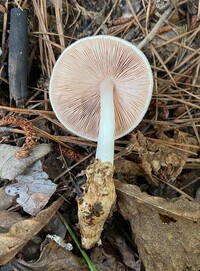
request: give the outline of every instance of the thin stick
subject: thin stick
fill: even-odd
[[[164,25],[165,21],[168,17],[172,15],[172,13],[173,7],[168,7],[170,8],[166,10],[162,15],[149,34],[139,43],[138,48],[141,49],[149,43],[154,37],[158,31],[159,28]]]
[[[61,53],[65,47],[65,43],[63,31],[62,14],[61,9],[62,11],[62,0],[56,0],[55,3],[55,11],[56,17],[57,27],[59,38],[60,43],[62,50],[61,48]]]
[[[5,110],[14,112],[22,114],[27,114],[34,115],[47,114],[53,116],[55,116],[54,112],[50,111],[41,110],[37,110],[33,109],[35,110],[27,109],[17,108],[4,106],[0,106],[0,110]]]
[[[81,163],[86,160],[93,155],[94,155],[94,152],[91,153],[81,160],[69,168],[67,169],[55,178],[54,181],[55,182],[60,178],[63,176],[71,170],[77,166]]]
[[[6,35],[7,25],[8,12],[6,12],[4,13],[3,26],[2,41],[2,46],[1,44],[2,48],[2,52],[4,52],[5,46]],[[8,0],[5,2],[5,10],[8,10]]]

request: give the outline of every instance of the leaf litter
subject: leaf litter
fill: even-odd
[[[117,181],[115,183],[117,189],[119,210],[126,219],[130,221],[131,227],[135,236],[135,241],[138,247],[139,252],[146,268],[150,271],[157,270],[198,270],[200,263],[198,255],[200,247],[200,235],[199,231],[200,215],[200,207],[199,203],[190,201],[183,197],[176,199],[169,200],[151,196],[141,192],[137,186],[128,184],[124,184]]]
[[[18,175],[15,180],[18,181],[14,184],[11,184],[5,187],[5,192],[9,195],[15,197],[17,196],[16,202],[20,204],[25,212],[32,215],[35,215],[41,211],[48,202],[50,198],[56,190],[57,185],[52,182],[49,178],[47,174],[42,170],[42,164],[39,160],[32,165],[27,168],[22,175]]]
[[[75,271],[73,270],[87,271],[89,270],[86,265],[84,261],[80,258],[74,255],[69,251],[58,245],[58,244],[47,237],[43,243],[43,245],[40,257],[37,261],[33,263],[29,262],[29,263],[24,261],[20,259],[14,259],[11,261],[11,265],[18,270],[24,271],[27,270],[38,270],[57,271],[62,270]]]
[[[125,160],[123,164],[120,159],[120,161],[116,160],[115,164],[116,172],[124,172],[130,173],[130,171],[134,172],[138,175],[143,175],[147,180],[151,184],[158,185],[160,179],[169,182],[174,182],[183,169],[188,157],[192,156],[196,156],[198,149],[197,143],[194,138],[190,138],[187,134],[180,131],[171,127],[167,127],[157,126],[155,130],[157,138],[147,138],[139,131],[136,133],[131,135],[129,146],[129,151],[131,150],[138,157],[137,162],[134,166],[130,165],[129,169],[123,166],[130,164],[130,161]]]
[[[14,155],[16,151],[20,150],[20,147],[13,146],[6,144],[1,144],[0,147],[0,178],[3,179],[13,180],[18,176],[24,172],[27,167],[33,164],[33,163],[47,154],[51,151],[51,149],[50,145],[46,144],[41,144],[34,147],[31,154],[27,157],[23,159],[19,159],[14,156],[16,155]]]
[[[4,233],[0,234],[0,263],[1,265],[8,262],[9,261],[14,257],[23,246],[25,246],[28,241],[41,230],[56,212],[64,200],[60,199],[56,201],[51,205],[51,206],[46,209],[41,211],[39,214],[34,217],[19,222],[13,225],[10,229],[8,233]]]
[[[8,233],[0,233],[2,254],[1,263],[8,263],[18,270],[26,270],[30,268],[50,270],[89,270],[76,250],[66,251],[51,240],[42,247],[38,257],[32,255],[32,263],[25,260],[25,252],[21,249],[27,243],[28,248],[35,237],[40,238],[44,241],[46,235],[57,230],[46,230],[45,226],[60,206],[52,207],[58,196],[62,195],[66,200],[60,209],[65,215],[65,219],[71,224],[78,238],[81,238],[77,219],[77,195],[81,194],[81,187],[85,180],[85,175],[81,174],[90,163],[89,158],[95,149],[95,144],[71,135],[55,118],[48,101],[48,83],[54,63],[64,48],[79,38],[99,34],[108,34],[121,37],[135,44],[143,50],[150,62],[154,75],[154,93],[150,107],[144,119],[134,132],[122,139],[116,141],[115,152],[115,171],[117,200],[114,215],[108,219],[101,240],[101,246],[92,248],[88,253],[98,270],[191,270],[200,271],[199,254],[199,188],[199,107],[200,84],[199,65],[200,26],[199,22],[200,10],[199,1],[123,1],[119,0],[109,1],[62,1],[24,0],[11,2],[6,0],[1,2],[0,24],[2,31],[1,82],[2,94],[0,98],[0,113],[2,117],[9,115],[16,117],[23,117],[33,124],[33,132],[37,134],[37,145],[28,147],[27,158],[17,159],[14,155],[26,141],[26,132],[12,127],[0,127],[1,136],[0,155],[1,199],[0,208],[7,224],[2,224],[3,231]],[[27,11],[30,32],[29,55],[29,87],[30,95],[24,108],[10,107],[8,95],[7,71],[3,63],[7,63],[7,50],[10,10],[13,6]],[[42,192],[46,202],[43,206],[36,206],[39,213],[31,218],[16,203],[16,198],[11,197],[5,193],[5,187],[11,186],[16,188],[22,175],[23,185],[20,184],[20,194],[25,192],[24,186],[26,181],[24,170],[29,171],[36,160],[41,160],[44,172],[51,172],[56,164],[56,179],[57,191],[49,194],[51,206],[43,209],[48,200]],[[116,234],[114,224],[116,213],[121,215],[131,224],[131,229],[125,227],[126,222],[119,218],[117,222],[121,231],[119,235]],[[65,233],[64,241],[71,242],[69,234]],[[49,141],[53,145],[54,153],[50,152]],[[45,168],[47,158],[51,165]],[[36,181],[30,174],[31,184]],[[18,218],[12,215],[14,211],[19,214]],[[41,218],[45,211],[49,215]],[[34,223],[40,216],[39,223]],[[127,260],[126,253],[131,259]]]

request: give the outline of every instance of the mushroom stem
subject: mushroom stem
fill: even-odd
[[[98,159],[102,162],[109,162],[113,164],[114,154],[114,146],[115,124],[115,119],[114,104],[113,95],[114,85],[113,80],[109,79],[106,79],[101,82],[100,87],[101,103],[100,118],[100,122],[97,147],[96,156],[97,160]]]

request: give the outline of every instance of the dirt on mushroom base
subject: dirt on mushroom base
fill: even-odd
[[[78,211],[79,223],[81,234],[82,244],[84,248],[89,249],[94,246],[98,242],[100,245],[100,239],[104,224],[109,215],[111,215],[111,211],[115,203],[116,199],[115,186],[114,187],[113,176],[114,169],[112,164],[107,162],[103,163],[96,161],[89,166],[86,170],[87,181],[84,189],[83,195],[79,198],[78,203]]]

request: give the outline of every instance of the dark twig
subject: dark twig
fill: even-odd
[[[10,96],[10,100],[16,102],[16,107],[24,107],[25,100],[28,96],[27,83],[27,68],[28,64],[27,57],[28,35],[27,20],[27,13],[17,8],[13,8],[11,11],[10,33],[9,42],[9,74]]]

